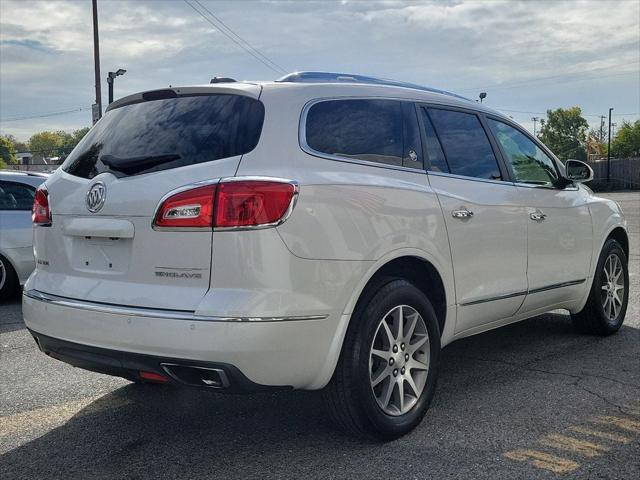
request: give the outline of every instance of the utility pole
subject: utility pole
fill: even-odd
[[[608,129],[608,140],[607,163],[607,183],[611,182],[610,181],[610,173],[611,151],[611,115],[614,108],[609,108]]]
[[[612,128],[612,132],[611,136],[614,138],[615,138],[615,127],[617,126],[617,122],[616,124],[615,122],[611,124]]]
[[[539,117],[532,117],[531,119],[533,122],[533,131],[535,137],[536,135],[536,123],[539,119]]]
[[[101,82],[100,68],[99,47],[98,24],[97,0],[92,0],[93,18],[94,55],[95,81],[96,98],[95,103],[92,109],[93,122],[94,124],[101,118],[102,114]]]
[[[599,136],[600,143],[603,143],[604,138],[604,134],[603,130],[604,126],[604,122],[605,116],[603,115],[600,116],[601,121],[600,128],[600,138]]]

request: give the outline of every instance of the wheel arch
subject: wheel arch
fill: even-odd
[[[608,239],[614,239],[620,243],[627,259],[629,258],[629,240],[628,235],[625,229],[620,226],[616,226],[610,231],[605,240],[605,244]]]

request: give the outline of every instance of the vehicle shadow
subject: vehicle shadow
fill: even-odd
[[[59,478],[191,478],[212,477],[241,478],[398,477],[408,459],[427,475],[445,474],[452,458],[459,454],[461,463],[482,461],[473,458],[480,448],[491,451],[502,441],[493,429],[480,427],[501,412],[501,435],[512,429],[517,437],[521,421],[517,413],[526,411],[529,419],[547,415],[540,398],[553,405],[558,416],[571,414],[574,408],[586,408],[566,401],[577,375],[601,376],[640,385],[638,373],[616,370],[620,357],[639,358],[640,330],[624,327],[617,335],[605,338],[580,335],[572,329],[568,315],[553,313],[456,342],[442,352],[439,386],[431,410],[419,428],[393,444],[394,448],[376,442],[364,442],[339,433],[328,420],[319,394],[315,392],[291,392],[245,396],[216,394],[210,391],[156,386],[127,385],[99,398],[60,426],[0,456],[3,479],[36,477]],[[483,447],[467,445],[479,438]]]
[[[22,318],[21,303],[21,297],[19,293],[5,300],[0,300],[0,308],[2,312],[0,316],[0,333],[6,333],[24,329],[25,325]]]

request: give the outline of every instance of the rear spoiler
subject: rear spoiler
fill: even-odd
[[[258,84],[235,82],[237,83],[212,84],[199,86],[177,87],[173,87],[162,89],[151,90],[130,95],[119,99],[111,103],[106,110],[106,112],[123,106],[155,100],[169,98],[220,94],[235,95],[241,95],[256,99],[260,97],[262,87]]]

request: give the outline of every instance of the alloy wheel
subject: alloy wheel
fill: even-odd
[[[428,331],[424,319],[415,309],[407,305],[399,305],[390,310],[379,322],[370,350],[369,364],[370,372],[370,384],[378,405],[386,414],[394,416],[402,415],[410,411],[418,401],[425,387],[429,369],[430,344]]]
[[[608,319],[612,321],[616,319],[622,307],[625,291],[625,278],[622,263],[620,259],[616,253],[612,253],[607,258],[604,264],[601,289],[601,295],[603,310]]]
[[[0,291],[3,288],[6,281],[7,273],[6,268],[2,260],[0,258]]]

